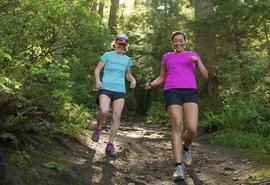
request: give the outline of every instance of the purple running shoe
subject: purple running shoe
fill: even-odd
[[[111,156],[115,156],[115,149],[113,143],[108,142],[106,148],[106,152]]]
[[[92,141],[97,142],[99,141],[101,130],[100,128],[95,128],[92,135]]]

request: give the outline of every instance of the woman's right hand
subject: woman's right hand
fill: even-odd
[[[102,88],[102,83],[99,79],[97,82],[96,80],[96,89],[98,90]]]
[[[148,90],[152,88],[151,83],[152,82],[147,82],[145,85],[145,90]]]

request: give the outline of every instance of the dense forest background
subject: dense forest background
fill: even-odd
[[[117,33],[124,33],[129,36],[130,46],[127,53],[132,59],[134,64],[132,72],[137,81],[137,88],[133,91],[128,91],[126,104],[122,120],[134,120],[139,117],[148,123],[161,124],[165,126],[169,126],[168,118],[164,109],[162,91],[162,87],[149,91],[144,91],[144,84],[159,74],[161,57],[166,52],[171,51],[169,37],[172,31],[180,30],[186,33],[188,37],[188,50],[196,50],[201,56],[209,72],[209,80],[205,82],[199,80],[200,108],[200,126],[204,131],[213,133],[213,142],[224,145],[259,150],[270,151],[270,16],[270,0],[264,0],[153,0],[136,0],[132,1],[106,0],[0,0],[0,140],[4,142],[23,143],[29,132],[34,132],[42,135],[51,136],[63,134],[72,136],[86,131],[95,117],[97,109],[95,102],[96,93],[94,79],[94,70],[101,54],[111,49],[111,43]]]

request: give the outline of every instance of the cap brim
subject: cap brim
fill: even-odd
[[[127,45],[128,43],[126,41],[122,41],[118,40],[115,42],[118,44],[123,44]]]

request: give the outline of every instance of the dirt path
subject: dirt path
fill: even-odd
[[[100,184],[105,185],[109,184],[138,185],[159,185],[186,184],[190,185],[194,184],[199,185],[207,184],[212,185],[241,185],[256,184],[269,185],[270,181],[252,181],[248,175],[253,171],[255,165],[250,162],[235,150],[209,145],[204,136],[199,136],[192,146],[193,156],[193,165],[187,168],[187,180],[184,182],[173,182],[171,179],[174,167],[170,142],[170,132],[167,128],[161,129],[157,126],[151,125],[146,126],[144,123],[136,124],[129,123],[121,126],[116,142],[117,156],[115,159],[109,157],[105,155],[105,144],[108,138],[109,127],[105,127],[102,132],[100,143],[93,143],[88,137],[82,138],[85,145],[95,152],[92,156],[91,184]]]
[[[28,134],[25,146],[18,151],[9,146],[0,145],[0,156],[7,160],[6,173],[6,179],[4,183],[0,181],[0,185],[170,185],[174,184],[193,185],[241,185],[270,185],[270,180],[266,181],[261,180],[257,181],[252,180],[249,175],[257,166],[243,157],[239,152],[230,148],[219,147],[208,144],[205,136],[199,136],[192,146],[193,156],[193,164],[186,169],[187,180],[183,182],[172,182],[172,176],[174,165],[170,141],[170,129],[143,123],[133,123],[129,122],[121,126],[116,140],[117,158],[111,158],[105,155],[105,148],[108,137],[109,125],[102,130],[101,138],[99,143],[93,143],[90,138],[89,134],[78,137],[77,140],[63,136],[58,136],[50,139],[45,136],[41,136],[37,134]],[[62,170],[57,170],[54,168],[46,168],[43,164],[52,161],[63,166]]]

